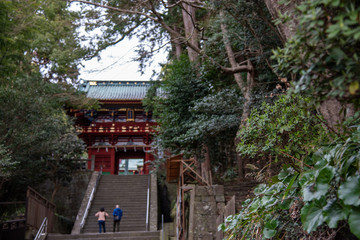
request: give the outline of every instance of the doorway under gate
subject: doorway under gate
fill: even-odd
[[[143,174],[143,171],[144,159],[139,158],[137,159],[119,159],[118,171],[118,175],[130,175]]]

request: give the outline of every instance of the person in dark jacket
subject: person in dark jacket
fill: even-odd
[[[123,212],[119,207],[119,205],[116,205],[115,209],[113,211],[114,220],[113,227],[113,231],[114,233],[116,228],[116,232],[119,232],[120,228],[120,223],[123,213]]]

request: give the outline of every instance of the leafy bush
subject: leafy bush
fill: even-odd
[[[286,159],[290,157],[291,161],[295,159],[300,160],[305,155],[313,151],[315,144],[319,143],[324,135],[324,131],[310,103],[309,99],[305,99],[299,96],[287,96],[283,95],[271,105],[264,102],[262,106],[258,109],[253,109],[248,121],[247,127],[239,130],[238,137],[240,140],[236,149],[243,155],[247,155],[251,157],[257,157],[267,155],[272,155],[276,158]]]
[[[254,191],[255,197],[246,201],[240,213],[230,217],[219,228],[226,232],[229,239],[279,238],[284,239],[334,239],[338,232],[348,228],[353,235],[360,239],[360,127],[359,112],[344,122],[337,139],[328,135],[326,139],[319,123],[310,109],[306,108],[302,110],[295,104],[298,100],[280,103],[287,98],[283,97],[272,106],[266,104],[259,110],[253,112],[246,127],[238,134],[241,141],[237,147],[241,154],[253,157],[269,154],[279,156],[283,153],[297,162],[284,166],[282,171],[267,184],[261,184]],[[337,99],[357,109],[359,102],[360,86],[359,48],[360,44],[360,29],[359,24],[360,2],[355,0],[315,0],[311,1],[305,0],[295,10],[296,32],[283,49],[274,50],[274,57],[278,62],[276,68],[281,76],[291,76],[295,81],[289,92],[306,96],[301,101],[308,107],[310,101],[316,105],[327,99]],[[356,238],[347,235],[345,239]]]
[[[305,160],[306,166],[304,171],[297,171],[293,168],[285,166],[279,175],[275,176],[269,184],[261,184],[254,190],[255,198],[249,199],[244,203],[244,207],[239,214],[230,217],[219,228],[228,233],[229,239],[240,237],[244,238],[260,236],[267,238],[277,237],[299,239],[301,235],[307,236],[314,231],[328,231],[339,226],[348,224],[350,230],[356,237],[360,238],[360,190],[360,125],[358,121],[355,125],[351,126],[349,136],[345,139],[340,139],[332,144],[320,148],[314,153],[309,155]],[[359,117],[359,111],[354,117]]]
[[[292,38],[287,42],[284,48],[274,51],[274,58],[278,62],[275,68],[279,71],[280,75],[285,76],[292,74],[299,77],[294,86],[293,91],[297,93],[308,94],[318,101],[324,100],[329,97],[335,97],[340,100],[359,104],[360,88],[360,68],[359,64],[360,38],[360,26],[359,22],[360,2],[356,0],[339,0],[335,1],[327,0],[307,0],[297,7],[296,16],[297,21],[296,32]]]

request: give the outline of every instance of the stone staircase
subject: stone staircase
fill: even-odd
[[[98,223],[95,215],[103,206],[109,215],[106,224],[107,232],[112,232],[113,228],[113,222],[112,211],[118,203],[123,211],[123,216],[120,225],[120,231],[146,231],[146,219],[147,197],[147,191],[149,175],[119,175],[102,175],[95,196],[84,226],[83,233],[98,233]]]
[[[224,190],[225,200],[226,202],[230,200],[233,195],[235,195],[235,205],[236,211],[237,213],[241,209],[241,205],[243,201],[250,197],[253,197],[253,189],[260,183],[253,181],[246,181],[242,182],[234,182],[224,183]]]
[[[131,240],[159,240],[160,238],[160,232],[158,231],[149,232],[145,231],[141,231],[136,232],[124,232],[114,233],[110,232],[99,234],[101,233],[94,233],[74,234],[70,235],[60,234],[48,234],[46,240],[96,240],[94,239],[101,240],[126,240],[124,239]]]
[[[146,226],[147,196],[147,189],[150,176],[148,175],[120,175],[102,175],[99,182],[92,204],[85,222],[85,225],[81,234],[73,234],[69,235],[61,234],[48,234],[46,239],[49,240],[76,239],[82,240],[89,239],[119,239],[142,240],[158,240],[160,237],[160,231],[147,231]],[[120,232],[116,233],[113,233],[113,218],[112,213],[117,203],[123,211],[123,216],[120,225]],[[94,214],[104,207],[109,216],[106,220],[106,233],[98,233],[99,229],[97,219]]]

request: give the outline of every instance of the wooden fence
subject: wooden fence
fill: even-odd
[[[47,217],[48,221],[48,232],[52,232],[52,228],[54,224],[54,219],[55,205],[51,203],[32,188],[28,187],[27,193],[26,222],[29,225],[37,229],[39,229],[41,225],[44,218]]]
[[[20,219],[16,220],[12,220],[0,223],[0,239],[4,239],[4,240],[8,239],[15,240],[23,240],[25,235],[26,225],[25,219]]]

